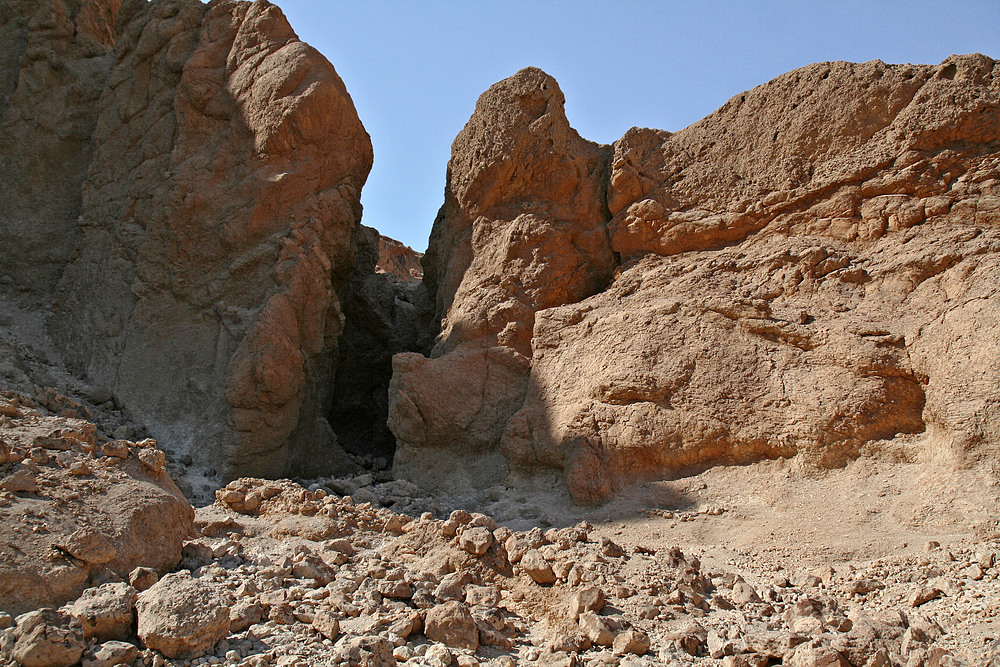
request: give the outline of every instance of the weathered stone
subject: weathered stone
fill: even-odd
[[[91,528],[83,528],[70,535],[59,547],[74,557],[87,563],[98,564],[104,564],[114,559],[117,555],[117,550],[110,540],[103,534]]]
[[[138,621],[138,635],[147,647],[155,649],[168,658],[190,658],[202,655],[228,634],[230,627],[230,609],[212,583],[197,579],[184,571],[164,576],[152,587],[140,595],[137,603]]]
[[[912,607],[916,607],[941,597],[943,593],[940,589],[932,587],[925,586],[914,591],[910,597],[909,604]]]
[[[140,656],[139,649],[132,644],[120,641],[108,641],[96,646],[93,652],[84,655],[82,662],[82,667],[113,667],[117,665],[129,665]]]
[[[111,583],[85,590],[79,599],[72,606],[70,613],[82,623],[85,637],[89,639],[94,638],[100,642],[119,639],[127,639],[133,634],[135,622],[135,605],[137,598],[137,591],[128,584],[120,583]]]
[[[550,564],[545,559],[543,555],[537,550],[528,550],[520,560],[520,567],[537,583],[543,585],[549,585],[554,583],[557,579]]]
[[[473,555],[480,556],[486,553],[494,541],[493,533],[487,527],[473,527],[461,531],[458,537],[459,545],[465,551]]]
[[[125,579],[138,566],[164,571],[174,568],[180,559],[181,547],[192,527],[194,509],[167,475],[154,475],[134,457],[126,459],[111,458],[96,464],[84,478],[59,464],[40,467],[39,474],[44,478],[47,491],[36,496],[10,496],[12,504],[0,509],[4,516],[0,524],[0,607],[17,614],[43,607],[57,607],[77,599],[85,589],[98,583]],[[24,417],[15,429],[4,429],[11,437],[31,441],[40,437],[60,437],[75,441],[74,450],[59,453],[83,457],[94,447],[95,424],[78,419],[37,415]],[[36,530],[31,514],[44,516],[45,531]],[[65,502],[68,497],[83,502]]]
[[[449,600],[462,601],[466,598],[465,587],[474,580],[472,576],[468,571],[463,570],[446,575],[434,590],[434,597],[440,600]]]
[[[14,642],[11,656],[24,667],[70,667],[80,660],[85,647],[83,629],[79,622],[73,617],[51,609],[42,609],[19,616],[16,620],[16,627],[13,634]]]
[[[229,609],[230,625],[230,632],[241,632],[251,626],[261,621],[265,614],[265,607],[251,600],[239,600]]]
[[[136,591],[141,592],[146,590],[156,583],[159,579],[159,575],[154,569],[147,567],[137,567],[129,573],[128,579],[129,583]]]
[[[794,667],[850,667],[850,663],[837,651],[828,647],[814,647],[803,645],[794,650],[782,663]]]
[[[595,644],[602,646],[612,646],[616,635],[614,627],[607,619],[592,612],[587,611],[580,614],[578,621],[580,627],[584,634]]]
[[[644,655],[649,651],[650,645],[650,640],[648,636],[641,632],[634,630],[627,630],[616,636],[613,642],[613,650],[616,655],[634,654],[635,655]]]
[[[424,634],[431,640],[441,642],[451,647],[468,649],[474,651],[479,647],[479,633],[475,620],[465,605],[456,601],[449,601],[429,609],[426,614],[424,621]]]
[[[573,620],[577,620],[583,612],[591,612],[600,613],[605,603],[605,597],[603,592],[599,587],[589,586],[584,588],[574,591],[570,597],[567,607],[568,613]]]
[[[37,493],[39,489],[35,473],[25,467],[21,466],[5,476],[0,481],[0,490],[12,493]]]
[[[327,611],[318,611],[314,617],[312,623],[313,628],[322,635],[328,639],[335,640],[340,631],[340,624],[337,618]]]

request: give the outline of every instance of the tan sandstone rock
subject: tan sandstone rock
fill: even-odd
[[[23,614],[17,618],[17,625],[14,631],[14,644],[11,657],[24,667],[70,667],[79,661],[84,651],[84,633],[80,623],[73,617],[51,609],[43,609]]]
[[[73,604],[69,613],[81,622],[86,639],[95,638],[99,641],[126,639],[132,635],[135,621],[135,605],[137,597],[137,591],[126,583],[111,583],[88,589]]]
[[[158,651],[168,658],[189,658],[201,656],[228,634],[230,629],[229,609],[221,594],[212,583],[194,578],[188,573],[183,571],[166,575],[139,596],[137,605],[138,619],[138,635],[145,645]]]
[[[0,50],[0,151],[4,156],[0,170],[0,273],[11,294],[39,304],[53,303],[47,324],[74,368],[111,392],[155,436],[230,479],[249,472],[274,476],[311,469],[328,473],[350,467],[326,421],[337,340],[343,327],[340,295],[353,265],[362,187],[373,159],[370,142],[339,76],[322,55],[298,39],[279,9],[268,2],[161,0],[122,3],[118,0],[20,0],[4,4]]]
[[[474,618],[465,605],[456,601],[449,601],[434,607],[428,610],[424,620],[424,632],[428,639],[441,642],[451,647],[468,649],[474,651],[479,647],[479,632]]]
[[[125,580],[138,567],[164,572],[176,566],[193,523],[194,510],[167,474],[151,472],[136,453],[153,449],[151,445],[141,449],[126,446],[127,458],[95,456],[95,425],[85,420],[39,416],[35,413],[8,420],[0,428],[8,441],[18,450],[43,439],[58,439],[69,443],[69,449],[59,453],[87,466],[87,475],[76,474],[73,467],[64,467],[56,457],[34,467],[35,489],[11,494],[0,506],[0,607],[17,614],[44,606],[58,606],[78,597],[92,579],[109,572]],[[0,469],[0,483],[11,477]]]
[[[390,425],[398,438],[398,473],[431,490],[441,487],[433,466],[412,463],[439,452],[466,483],[478,488],[558,470],[577,503],[598,502],[637,479],[696,470],[703,466],[797,456],[810,466],[833,467],[866,453],[973,460],[996,453],[1000,439],[992,413],[1000,371],[995,356],[1000,197],[999,64],[983,55],[953,56],[939,66],[821,63],[797,70],[733,98],[711,116],[677,133],[633,128],[609,150],[570,140],[556,99],[538,91],[550,82],[536,70],[525,70],[489,89],[454,145],[446,198],[425,258],[425,285],[435,299],[442,328],[430,360],[400,356],[390,392]],[[471,365],[466,347],[473,344],[521,355],[529,372],[497,375],[492,364]],[[543,209],[566,224],[556,239],[550,230],[520,224]],[[461,381],[463,400],[446,401],[432,387]],[[486,388],[496,409],[479,414],[466,408]],[[543,169],[535,148],[545,126],[553,149]],[[603,235],[611,247],[579,243],[574,235]],[[582,165],[606,158],[583,178]],[[489,475],[478,474],[480,461],[490,461]]]

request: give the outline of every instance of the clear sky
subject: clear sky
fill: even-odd
[[[363,193],[364,223],[419,250],[425,249],[432,221],[442,201],[451,142],[472,113],[477,98],[488,86],[526,66],[539,66],[557,79],[565,95],[568,120],[586,139],[611,144],[633,125],[677,131],[710,113],[732,96],[799,66],[830,60],[938,63],[953,53],[979,52],[1000,59],[1000,0],[813,0],[744,2],[701,0],[670,1],[512,0],[277,0],[300,37],[320,50],[339,70],[374,144],[375,163]]]

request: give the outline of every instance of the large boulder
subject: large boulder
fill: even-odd
[[[182,545],[191,532],[195,511],[163,469],[162,454],[151,440],[138,443],[117,440],[98,448],[93,424],[80,419],[45,417],[20,410],[16,417],[2,417],[0,440],[7,442],[12,460],[29,462],[0,465],[0,489],[14,476],[31,477],[31,488],[0,492],[0,608],[16,614],[47,606],[56,607],[76,598],[96,580],[117,577],[125,580],[136,567],[148,567],[162,572],[174,568],[181,558]],[[86,636],[119,637],[130,633],[133,590],[123,583],[95,589],[78,601],[72,612],[81,618]]]
[[[995,419],[999,396],[997,277],[1000,270],[1000,65],[987,56],[952,56],[939,66],[823,63],[802,68],[733,98],[711,116],[677,133],[634,128],[608,150],[566,140],[562,117],[548,126],[525,109],[561,111],[561,104],[529,103],[553,87],[538,70],[525,70],[488,90],[454,146],[446,198],[426,256],[425,283],[438,304],[441,332],[429,362],[401,356],[390,394],[390,424],[398,437],[401,474],[431,489],[439,485],[434,462],[407,463],[446,449],[448,468],[473,470],[483,458],[500,461],[491,480],[467,474],[469,484],[483,486],[546,469],[560,471],[574,500],[596,503],[630,480],[789,455],[818,466],[836,466],[865,453],[889,450],[904,458],[941,454],[962,459],[996,454],[1000,441]],[[471,342],[523,356],[527,376],[486,375],[448,403],[437,389],[448,368],[468,363],[462,349]],[[516,221],[541,209],[566,222],[559,243],[551,244],[551,232],[521,228]],[[487,414],[469,410],[485,387],[504,398]],[[605,219],[569,214],[593,196]],[[593,184],[574,167],[605,155],[608,164],[593,168]],[[535,146],[541,146],[548,136],[552,161],[537,168]],[[558,298],[540,299],[532,284],[564,290]],[[607,244],[583,246],[576,235],[607,238]]]
[[[139,596],[137,607],[138,623],[137,634],[146,646],[159,652],[169,658],[193,658],[204,654],[229,633],[230,627],[229,603],[212,582],[192,577],[187,571],[167,575]]]
[[[268,2],[165,0],[144,2],[46,0],[6,3],[0,11],[0,150],[2,278],[5,291],[52,307],[48,326],[75,370],[108,389],[153,435],[227,477],[337,471],[349,467],[326,421],[337,342],[343,328],[340,294],[353,267],[361,190],[372,162],[372,146],[341,80],[326,58],[297,38],[279,9]]]
[[[85,647],[83,630],[79,622],[71,616],[52,609],[41,609],[18,616],[13,636],[14,640],[11,656],[22,667],[71,667],[79,662]]]

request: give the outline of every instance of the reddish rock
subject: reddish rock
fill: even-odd
[[[418,252],[396,240],[379,234],[378,260],[375,269],[376,273],[385,274],[395,281],[413,283],[419,282],[423,276],[423,269],[421,263],[422,253]]]

